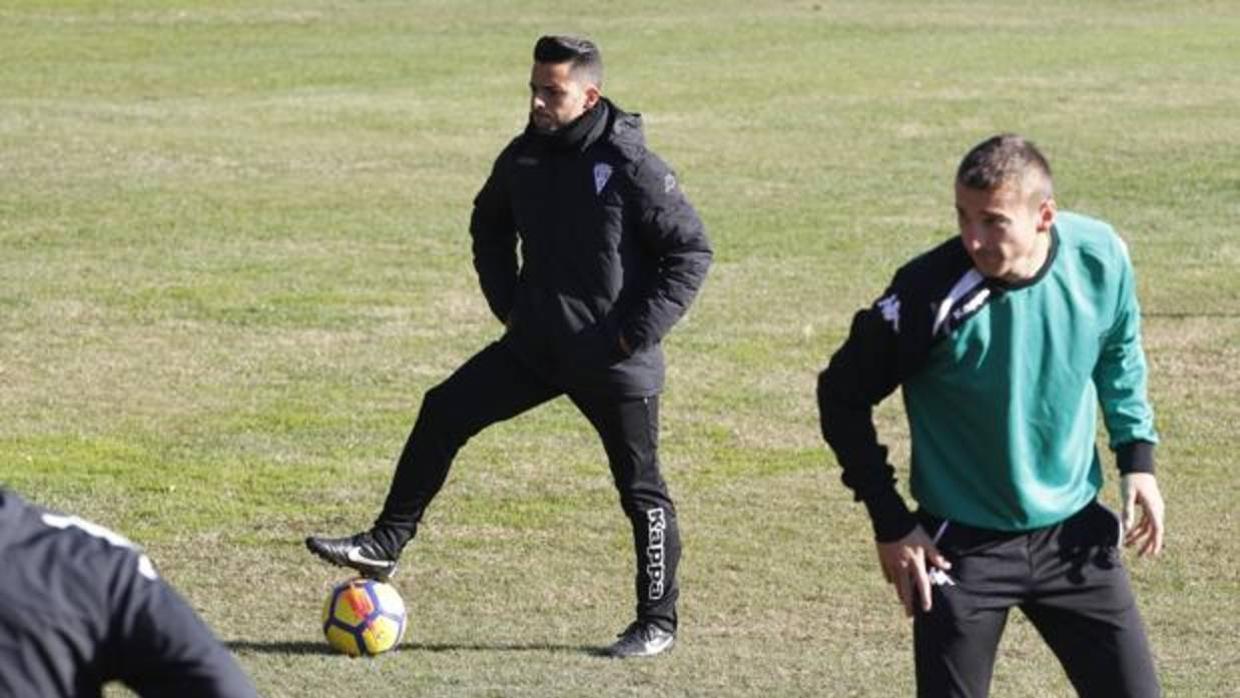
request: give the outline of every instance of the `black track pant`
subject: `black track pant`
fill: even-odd
[[[425,509],[443,485],[455,454],[470,438],[488,426],[513,417],[565,393],[523,364],[511,350],[497,341],[476,354],[445,381],[425,393],[420,412],[400,458],[385,505],[374,527],[380,542],[396,552],[414,536]],[[680,543],[674,506],[660,472],[657,456],[658,426],[658,396],[643,398],[603,397],[570,393],[566,395],[595,428],[603,443],[623,510],[632,523],[636,557],[637,618],[673,631],[676,626],[676,570],[680,555]]]
[[[914,621],[916,671],[919,696],[982,697],[988,694],[998,643],[1011,607],[1020,607],[1056,655],[1080,696],[1133,697],[1158,696],[1159,689],[1145,632],[1119,553],[1119,522],[1114,513],[1095,501],[1059,524],[1029,532],[1014,534],[973,528],[920,513],[921,524],[953,565],[946,578],[935,573],[931,612],[917,614]]]

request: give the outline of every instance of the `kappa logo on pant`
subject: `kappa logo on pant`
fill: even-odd
[[[664,545],[666,522],[664,509],[660,507],[648,510],[646,514],[648,526],[648,543],[646,548],[647,560],[646,571],[650,579],[648,594],[649,599],[653,601],[661,599],[664,594],[665,570],[665,549]]]

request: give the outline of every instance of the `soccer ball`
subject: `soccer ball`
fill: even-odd
[[[350,656],[373,656],[392,649],[401,641],[406,625],[406,613],[404,603],[396,589],[389,584],[372,579],[354,578],[337,585],[327,598],[323,613],[323,628],[327,641],[333,648]]]

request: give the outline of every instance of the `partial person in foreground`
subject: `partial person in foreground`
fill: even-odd
[[[1078,693],[1090,696],[1156,696],[1159,688],[1147,639],[1120,555],[1121,539],[1144,556],[1160,554],[1164,537],[1164,504],[1154,474],[1155,429],[1146,391],[1147,380],[1133,270],[1125,244],[1105,222],[1057,209],[1049,164],[1032,142],[1011,134],[994,136],[973,148],[960,163],[954,187],[959,234],[905,264],[873,306],[856,313],[848,337],[819,377],[818,398],[823,435],[843,468],[843,480],[871,515],[881,570],[913,620],[917,687],[920,696],[985,696],[988,692],[998,644],[1010,608],[1020,607],[1054,652]],[[919,506],[913,513],[895,487],[894,470],[877,438],[871,410],[897,388],[901,387],[911,435],[910,489]],[[1119,518],[1097,501],[1104,473],[1095,442],[1096,409],[1099,402],[1119,470],[1122,514]]]
[[[640,116],[625,112],[601,95],[603,69],[599,49],[590,41],[574,37],[544,36],[534,46],[528,126],[501,153],[475,201],[470,228],[475,266],[484,296],[505,333],[471,358],[444,382],[428,391],[399,461],[384,507],[371,529],[343,538],[309,537],[308,549],[328,561],[378,578],[393,574],[402,549],[413,539],[427,506],[443,485],[457,450],[487,426],[516,416],[560,396],[567,396],[596,430],[604,447],[623,511],[631,522],[636,561],[636,618],[605,651],[616,657],[651,656],[671,648],[677,627],[679,537],[676,513],[657,458],[659,403],[665,372],[661,340],[689,307],[704,280],[712,254],[704,228],[668,166],[645,146]]]
[[[150,560],[128,540],[101,526],[33,506],[11,491],[0,488],[0,631],[0,696],[98,697],[106,683],[118,681],[145,698],[161,696],[184,698],[248,698],[258,695],[248,677],[187,603],[158,576]]]

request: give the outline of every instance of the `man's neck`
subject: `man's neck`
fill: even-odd
[[[550,141],[560,148],[571,148],[580,147],[597,125],[599,119],[605,117],[606,112],[602,99],[591,108],[576,119],[550,135]]]

